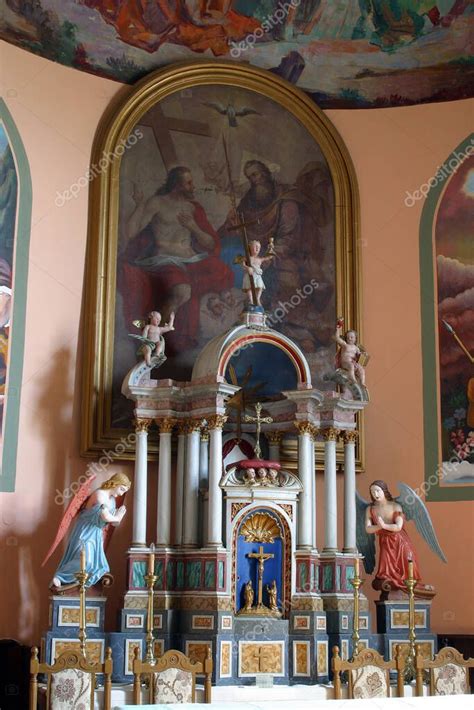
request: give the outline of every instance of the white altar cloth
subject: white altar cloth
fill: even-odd
[[[414,697],[361,700],[305,700],[281,701],[286,703],[288,710],[435,710],[474,710],[474,697],[470,695],[457,695],[459,696]],[[279,701],[274,699],[255,702],[212,702],[210,706],[203,704],[173,704],[141,705],[141,710],[194,710],[198,707],[210,707],[216,710],[275,710],[275,704]],[[113,710],[136,710],[137,706],[129,705],[113,705]]]

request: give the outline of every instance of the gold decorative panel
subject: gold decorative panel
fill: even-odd
[[[164,641],[161,639],[155,639],[154,642],[154,655],[156,659],[162,656],[164,652]]]
[[[241,642],[239,652],[240,664],[239,675],[257,675],[263,673],[279,675],[284,675],[283,650],[283,643],[263,643]]]
[[[293,616],[293,628],[296,630],[308,630],[310,627],[310,619],[308,616],[298,615]]]
[[[409,612],[401,610],[393,610],[392,608],[391,612],[391,624],[393,628],[409,628]],[[426,610],[415,610],[415,626],[421,628],[426,626]]]
[[[133,674],[133,661],[135,649],[136,648],[142,649],[142,642],[138,640],[137,641],[133,640],[126,640],[126,671],[125,669],[126,674]]]
[[[322,676],[327,675],[328,671],[328,646],[326,641],[317,641],[317,675]]]
[[[101,663],[103,660],[104,642],[100,640],[88,640],[86,643],[86,657],[90,663]],[[80,652],[80,642],[78,641],[63,640],[53,639],[52,644],[52,658],[53,662],[60,655],[64,652],[69,650],[70,651]]]
[[[79,625],[79,617],[80,611],[79,607],[72,607],[60,606],[59,611],[59,618],[58,625]],[[99,625],[99,607],[86,607],[86,625],[97,626]]]
[[[231,677],[232,673],[231,664],[232,646],[231,642],[226,641],[221,642],[220,671],[220,677]]]
[[[201,616],[193,615],[192,620],[192,629],[214,629],[214,616],[210,615],[205,615]]]
[[[424,659],[431,659],[434,653],[433,641],[421,641],[416,643],[417,648],[418,647],[420,654]],[[402,654],[407,655],[409,651],[409,644],[408,640],[404,641],[390,641],[390,659],[393,659],[395,651],[395,647],[398,643],[400,645]]]
[[[305,641],[296,641],[293,643],[294,659],[294,676],[310,676],[310,665],[309,642]]]
[[[207,653],[208,648],[210,648],[212,654],[212,643],[209,641],[194,642],[186,641],[186,655],[193,661],[197,661],[201,663],[204,663]]]

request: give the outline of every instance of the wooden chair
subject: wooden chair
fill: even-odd
[[[376,650],[368,648],[361,649],[355,659],[351,661],[343,661],[340,656],[338,647],[334,645],[332,655],[332,665],[335,699],[342,699],[341,672],[348,671],[348,699],[365,699],[375,697],[390,697],[390,684],[389,671],[397,671],[397,691],[399,698],[404,696],[404,675],[405,661],[400,646],[396,645],[394,660],[386,661]]]
[[[149,696],[149,704],[170,703],[196,703],[196,675],[205,674],[204,688],[204,703],[211,703],[211,679],[213,666],[210,649],[208,649],[206,658],[203,663],[191,660],[178,650],[170,650],[158,659],[154,665],[148,664],[139,659],[139,647],[134,650],[133,672],[134,676],[133,701],[136,705],[141,705],[141,689],[142,675],[148,684]]]
[[[38,662],[38,649],[34,646],[31,651],[30,670],[30,695],[29,710],[37,710],[38,682],[37,677],[39,673],[47,676],[46,705],[46,710],[65,710],[72,707],[78,707],[78,703],[84,704],[85,710],[94,710],[94,695],[96,684],[96,674],[104,674],[104,710],[111,710],[111,679],[113,666],[111,649],[107,647],[104,663],[89,663],[80,651],[67,650],[58,656],[53,665]]]
[[[465,659],[461,653],[452,647],[446,647],[442,649],[430,660],[423,658],[417,644],[415,650],[416,696],[423,696],[423,672],[426,671],[429,675],[430,695],[447,695],[470,694],[469,669],[474,667],[474,658]]]

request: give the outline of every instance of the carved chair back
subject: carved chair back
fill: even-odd
[[[141,705],[141,685],[144,680],[148,686],[149,704],[170,703],[196,703],[196,675],[205,675],[204,688],[204,703],[211,703],[211,679],[213,667],[210,648],[204,662],[193,661],[178,650],[170,650],[163,654],[153,665],[143,662],[139,657],[140,649],[136,648],[134,652],[133,671],[134,677],[133,702],[137,705]]]
[[[425,659],[422,655],[418,645],[415,645],[416,696],[423,696],[423,673],[427,672],[429,676],[430,695],[447,695],[470,694],[469,669],[474,667],[474,658],[465,659],[461,653],[452,647],[445,647],[436,654],[432,660]]]
[[[353,699],[364,699],[374,697],[390,697],[390,671],[397,671],[397,695],[402,698],[404,694],[404,675],[405,661],[398,644],[395,650],[394,660],[387,661],[374,649],[367,648],[361,649],[353,660],[345,661],[340,657],[338,647],[334,645],[332,653],[332,660],[333,682],[336,699],[342,699],[341,672],[348,672],[348,698]]]
[[[29,706],[30,710],[37,710],[38,690],[38,674],[45,675],[47,680],[46,697],[46,710],[66,710],[72,707],[84,706],[84,710],[94,710],[94,695],[97,674],[104,674],[104,710],[111,710],[111,681],[113,665],[111,648],[106,649],[105,659],[103,663],[90,663],[80,651],[66,650],[56,658],[53,664],[40,663],[38,657],[38,649],[34,646],[31,651],[30,670],[30,699]]]

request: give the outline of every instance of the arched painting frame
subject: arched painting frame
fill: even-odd
[[[0,477],[0,492],[14,492],[15,488],[19,417],[24,349],[29,248],[31,220],[32,188],[29,165],[23,143],[10,113],[4,101],[0,98],[0,124],[10,148],[16,174],[16,206],[15,204],[13,247],[11,270],[12,305],[8,339],[8,351],[5,381],[5,397],[2,426],[1,470]],[[7,197],[4,190],[3,197]]]
[[[474,264],[472,244],[472,207],[467,203],[470,199],[474,205],[474,133],[461,143],[438,169],[423,210],[420,228],[421,313],[422,322],[425,471],[423,490],[428,501],[474,500],[474,463],[467,466],[474,453],[474,440],[468,454],[470,428],[474,431],[474,425],[468,422],[474,417],[474,403],[469,407],[469,399],[474,396],[474,377],[472,340],[473,328],[466,327],[474,312],[467,304],[468,292],[474,290]],[[471,234],[466,232],[467,212],[470,208]]]
[[[249,126],[261,116],[266,102],[272,105],[272,113],[261,125],[265,128],[267,144],[277,129],[279,111],[292,130],[304,132],[308,141],[324,162],[331,181],[331,215],[333,234],[334,267],[330,275],[335,314],[344,316],[347,326],[361,330],[359,208],[357,180],[350,156],[338,132],[320,109],[302,92],[270,72],[228,62],[186,62],[152,74],[137,84],[131,92],[125,92],[109,110],[99,128],[93,148],[92,158],[85,310],[85,348],[81,448],[83,455],[95,456],[104,451],[112,451],[114,458],[132,459],[134,454],[133,446],[125,445],[131,429],[131,419],[125,426],[114,413],[119,383],[133,363],[123,353],[134,343],[130,338],[132,317],[141,318],[146,314],[129,309],[128,317],[124,316],[126,296],[134,290],[124,286],[120,263],[127,251],[120,245],[125,223],[133,212],[132,189],[124,198],[122,177],[139,182],[146,167],[149,150],[137,144],[137,128],[142,134],[152,130],[159,150],[157,155],[167,171],[184,161],[173,142],[162,136],[181,131],[179,141],[185,140],[192,117],[197,137],[213,138],[212,148],[223,152],[221,133],[207,133],[202,120],[202,107],[207,106],[206,122],[222,121],[229,135],[241,125]],[[237,128],[230,108],[209,99],[211,93],[237,96],[236,108],[242,108],[243,97],[252,110],[237,116]],[[178,329],[178,312],[175,333],[167,337],[168,368],[173,338],[192,337],[186,332],[190,319],[183,319]],[[142,149],[142,157],[133,174],[126,171],[131,154]],[[152,431],[149,440],[149,453],[152,459],[157,455],[157,438]],[[200,186],[199,201],[206,205],[208,183]],[[181,102],[179,120],[171,109],[175,100]],[[363,465],[363,441],[357,451],[358,466]],[[168,374],[162,369],[161,378],[189,379]],[[194,136],[187,145],[192,154],[194,148]],[[241,161],[258,156],[258,149]],[[132,148],[126,141],[135,134]],[[287,137],[290,148],[293,136],[290,132]],[[213,228],[217,233],[220,222],[215,221]],[[119,356],[123,360],[121,368],[116,366]],[[275,317],[279,323],[280,313],[276,308]],[[233,179],[239,179],[239,173],[235,169]],[[198,171],[191,165],[193,178]],[[332,355],[326,361],[332,366]],[[270,157],[263,155],[269,165]]]

